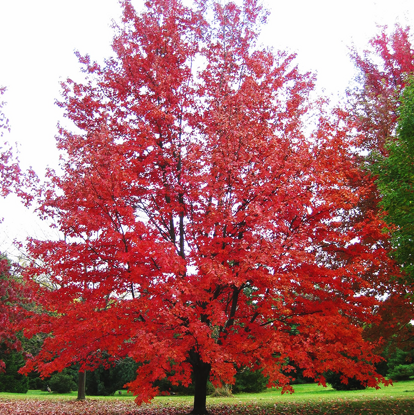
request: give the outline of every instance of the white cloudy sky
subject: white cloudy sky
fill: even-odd
[[[5,111],[10,121],[12,132],[5,137],[9,142],[18,142],[21,162],[24,167],[31,166],[41,175],[47,165],[56,167],[59,157],[54,147],[54,138],[57,123],[62,113],[53,103],[59,96],[59,81],[69,76],[75,78],[80,71],[74,52],[88,53],[96,60],[100,61],[111,54],[110,44],[112,37],[111,20],[120,18],[120,8],[117,0],[0,0],[0,86],[7,86]],[[262,43],[281,49],[298,53],[298,63],[303,70],[310,70],[318,73],[318,87],[323,89],[334,98],[343,93],[355,74],[353,66],[348,57],[348,47],[353,43],[361,50],[367,45],[368,39],[378,32],[377,25],[387,25],[392,28],[395,23],[414,26],[414,0],[264,0],[264,3],[271,12],[268,25],[263,29]],[[4,221],[0,226],[0,250],[8,250],[12,239],[36,234],[41,237],[43,229],[12,196],[0,202],[0,217],[4,217]],[[138,8],[142,7],[143,0],[133,0],[133,4]]]

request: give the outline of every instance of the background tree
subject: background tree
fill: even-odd
[[[366,389],[366,385],[355,377],[351,378],[344,377],[341,373],[329,371],[325,374],[326,380],[332,387],[333,389],[338,390],[362,390]]]
[[[237,366],[261,371],[270,384],[289,390],[288,360],[304,370],[303,374],[324,383],[323,373],[333,369],[373,387],[383,380],[371,367],[377,358],[362,337],[362,326],[371,322],[377,287],[384,284],[384,273],[375,273],[386,253],[378,241],[380,224],[377,217],[352,216],[366,188],[355,185],[363,174],[356,163],[353,126],[344,110],[328,114],[321,101],[313,102],[308,98],[314,82],[312,75],[299,73],[293,56],[256,47],[256,39],[266,15],[255,0],[246,0],[242,6],[213,4],[213,10],[207,10],[207,2],[200,1],[191,9],[179,1],[158,0],[146,3],[146,11],[138,17],[129,1],[123,1],[123,20],[112,45],[116,55],[100,66],[87,56],[79,56],[87,79],[84,83],[64,82],[62,106],[77,132],[59,128],[58,146],[62,152],[62,176],[52,171],[39,197],[41,215],[52,218],[64,237],[61,241],[31,241],[28,247],[33,262],[26,270],[27,279],[46,273],[58,289],[37,288],[42,307],[51,313],[34,314],[26,324],[26,334],[53,332],[54,336],[46,338],[41,352],[27,364],[26,371],[37,369],[45,375],[80,361],[82,370],[93,370],[103,361],[96,350],[118,359],[128,356],[142,363],[129,387],[137,396],[137,403],[150,400],[157,392],[154,382],[169,376],[173,384],[190,385],[192,375],[195,382],[194,414],[206,414],[206,390],[209,377],[215,385],[233,383]],[[313,115],[315,130],[306,136],[304,126]]]
[[[365,150],[360,162],[369,165],[373,159],[368,157],[374,153],[385,156],[389,153],[386,143],[395,139],[401,93],[414,69],[414,51],[412,45],[412,38],[409,27],[403,28],[397,25],[391,33],[385,26],[370,42],[370,48],[361,54],[355,49],[351,49],[351,56],[359,72],[355,88],[349,92],[349,100],[351,113],[359,130],[362,134],[359,148]],[[413,312],[413,305],[410,299],[412,288],[402,277],[397,265],[384,261],[379,271],[394,277],[392,281],[380,292],[383,300],[377,309],[377,313],[381,318],[379,324],[370,324],[365,327],[365,337],[372,340],[382,338],[387,339],[382,344],[382,349],[388,345],[390,350],[400,347],[409,350],[413,345],[411,323]],[[373,175],[367,174],[363,178],[366,184],[371,183],[370,189],[360,201],[359,208],[361,214],[367,216],[382,215],[380,205],[381,195],[374,181]],[[381,243],[383,248],[391,253],[393,248],[390,242],[388,233],[384,233]]]
[[[13,352],[16,357],[14,352],[18,352],[22,351],[20,338],[18,336],[17,325],[23,318],[23,311],[20,307],[28,301],[30,295],[21,282],[14,274],[10,261],[5,257],[0,255],[0,344],[0,373],[8,370],[6,366],[7,355]]]
[[[414,280],[414,252],[413,248],[414,234],[414,147],[414,84],[412,80],[404,88],[401,99],[401,105],[398,110],[399,116],[396,139],[389,139],[386,147],[388,155],[384,156],[377,153],[372,156],[374,162],[370,166],[370,170],[375,176],[379,191],[382,197],[380,205],[384,213],[384,219],[391,228],[392,255],[401,266],[404,274],[408,278],[408,282],[412,284]]]
[[[8,348],[5,354],[4,352],[4,343],[0,346],[3,350],[0,351],[3,356],[2,356],[4,363],[5,369],[0,375],[0,392],[22,393],[26,393],[29,389],[29,379],[25,376],[19,373],[19,370],[23,367],[25,362],[25,358],[24,354],[20,351],[13,349]]]
[[[52,375],[48,381],[48,384],[52,392],[61,393],[59,394],[68,393],[77,390],[77,384],[74,380],[74,376],[70,373],[66,373],[65,372],[60,372]]]
[[[257,393],[261,392],[266,389],[267,383],[267,379],[263,375],[260,370],[254,372],[246,368],[242,368],[235,374],[235,383],[232,389],[232,392],[237,393],[243,393],[241,392],[250,393]]]
[[[369,151],[375,151],[385,155],[387,151],[385,145],[388,139],[394,136],[398,117],[399,97],[408,80],[409,75],[414,72],[414,51],[411,41],[410,28],[396,25],[394,31],[390,34],[387,27],[382,27],[380,33],[370,40],[370,48],[360,54],[354,47],[351,51],[351,57],[359,71],[356,88],[349,92],[350,101],[360,130],[364,132],[363,148]]]
[[[0,374],[6,370],[6,365],[4,360],[8,360],[13,363],[13,368],[16,368],[16,361],[20,361],[23,355],[19,354],[21,350],[21,342],[17,335],[17,324],[22,320],[24,311],[21,307],[31,301],[31,294],[27,286],[23,285],[21,279],[18,275],[18,267],[10,262],[5,255],[0,252]],[[6,143],[0,142],[0,197],[5,197],[12,192],[18,194],[27,205],[31,201],[31,197],[24,186],[28,186],[35,177],[34,173],[30,170],[23,175],[10,146]],[[4,102],[0,100],[0,140],[3,140],[4,131],[9,131],[9,121],[3,112]],[[0,87],[0,97],[7,91],[4,87]],[[12,356],[6,356],[12,352]],[[21,376],[16,374],[17,379]],[[10,371],[15,370],[10,367]]]
[[[129,358],[128,358],[117,361],[117,362],[109,367],[102,365],[86,376],[86,392],[88,395],[95,396],[101,395],[103,396],[114,395],[118,390],[123,389],[124,385],[134,380],[136,376],[136,372],[138,368],[138,364]]]
[[[388,359],[388,369],[387,376],[393,380],[409,380],[411,376],[414,376],[414,369],[413,350],[408,351],[404,351],[398,348],[392,353],[391,353]]]
[[[10,147],[6,142],[2,143],[4,132],[10,130],[9,122],[3,111],[3,108],[6,102],[0,101],[0,176],[0,197],[6,197],[11,191],[16,190],[16,183],[18,183],[20,178],[20,169],[18,163],[14,158]],[[0,87],[0,98],[6,91],[6,87]]]

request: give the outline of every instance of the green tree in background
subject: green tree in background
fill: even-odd
[[[261,392],[266,389],[268,378],[264,375],[260,369],[255,371],[251,370],[248,368],[243,368],[237,372],[235,376],[235,384],[232,389],[234,393],[240,393],[244,392],[249,393],[257,393]]]
[[[29,379],[25,376],[18,373],[18,371],[24,364],[24,358],[22,353],[17,351],[9,351],[4,357],[4,362],[7,369],[4,373],[0,373],[0,392],[23,393],[27,393],[29,386]]]
[[[49,381],[49,385],[52,391],[58,393],[69,393],[73,391],[77,390],[77,384],[74,382],[73,377],[70,373],[60,372],[55,374],[51,377]]]
[[[91,372],[88,372],[86,378],[86,394],[93,396],[105,396],[114,395],[116,391],[123,388],[125,384],[134,380],[136,376],[136,372],[138,368],[138,364],[130,358],[126,358],[118,361],[114,366],[106,367],[102,365]]]
[[[362,390],[366,389],[366,385],[365,385],[355,377],[348,378],[341,373],[337,372],[330,371],[325,374],[326,381],[331,385],[333,389],[341,391],[346,390]],[[345,378],[347,383],[344,382]]]
[[[389,227],[391,234],[391,241],[393,249],[391,255],[401,266],[408,281],[414,282],[414,158],[414,82],[412,78],[402,93],[396,139],[390,140],[387,144],[388,156],[383,156],[378,153],[373,155],[374,162],[369,168],[371,172],[377,176],[377,183],[382,199],[380,204],[384,214],[384,218]]]
[[[406,351],[397,348],[392,355],[391,354],[388,360],[388,371],[387,376],[393,380],[409,380],[414,374],[414,350]]]

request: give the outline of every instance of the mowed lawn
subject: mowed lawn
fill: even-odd
[[[367,415],[382,414],[386,415],[403,414],[409,415],[414,414],[414,381],[408,381],[395,383],[391,386],[379,390],[369,389],[362,391],[348,391],[338,392],[329,387],[324,388],[315,384],[299,385],[295,386],[295,393],[281,395],[279,390],[271,389],[259,394],[241,394],[228,398],[216,398],[208,397],[207,405],[212,415],[267,414],[301,415],[316,414],[338,414]],[[30,391],[26,394],[18,394],[0,393],[0,415],[22,414],[27,415],[68,415],[73,414],[96,415],[131,415],[135,414],[148,415],[177,415],[186,414],[191,411],[192,397],[170,396],[156,398],[151,404],[137,407],[133,401],[133,397],[124,393],[111,397],[91,397],[83,402],[76,401],[76,393],[61,395],[38,391]]]

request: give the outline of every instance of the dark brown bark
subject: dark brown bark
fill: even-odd
[[[200,357],[199,353],[191,351],[190,356],[190,361],[192,365],[193,369],[193,373],[195,386],[194,403],[194,407],[191,414],[204,415],[209,413],[206,408],[207,384],[209,377],[211,369],[211,365],[203,362]]]
[[[86,398],[85,393],[86,375],[86,371],[84,372],[79,371],[78,374],[78,393],[77,400],[85,400]]]

